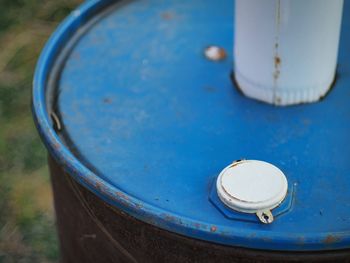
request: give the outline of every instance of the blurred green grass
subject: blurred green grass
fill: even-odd
[[[57,262],[59,257],[58,244],[52,200],[52,194],[46,162],[46,152],[38,136],[33,123],[30,109],[31,85],[36,61],[45,42],[60,21],[72,11],[83,0],[0,0],[0,262]]]

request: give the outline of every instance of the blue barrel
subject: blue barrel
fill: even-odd
[[[37,128],[48,150],[55,200],[63,262],[203,262],[330,261],[350,261],[350,256],[350,61],[350,3],[345,1],[337,80],[328,98],[318,103],[279,108],[246,98],[235,89],[230,77],[233,65],[233,1],[174,1],[124,1],[92,0],[81,5],[59,26],[46,45],[37,64],[33,87],[33,113]],[[217,196],[216,180],[223,168],[237,159],[250,159],[263,160],[278,166],[284,173],[288,181],[288,191],[284,200],[274,211],[274,223],[262,224],[255,215],[237,212],[224,205]],[[209,45],[220,46],[225,55],[221,61],[208,60],[202,53]]]

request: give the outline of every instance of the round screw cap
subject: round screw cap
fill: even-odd
[[[270,211],[279,205],[284,199],[287,193],[288,187],[287,179],[281,170],[269,163],[256,160],[243,160],[241,161],[237,161],[225,168],[218,177],[217,182],[217,192],[220,199],[225,205],[234,210],[246,213],[258,213],[264,211]]]

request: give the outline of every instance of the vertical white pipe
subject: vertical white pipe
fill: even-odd
[[[244,94],[249,97],[277,105],[288,105],[316,101],[326,94],[334,81],[337,59],[343,4],[343,0],[236,0],[235,12],[234,71],[236,82]]]

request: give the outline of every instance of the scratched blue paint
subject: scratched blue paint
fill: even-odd
[[[310,251],[350,248],[350,106],[350,3],[346,0],[339,59],[339,77],[332,92],[320,103],[280,108],[246,99],[233,88],[229,76],[232,69],[233,25],[233,0],[216,1],[154,1],[144,1],[132,1],[110,7],[110,1],[89,1],[80,7],[61,24],[46,45],[38,62],[33,83],[33,113],[40,134],[51,155],[77,180],[104,200],[141,220],[180,234],[217,243],[257,249]],[[264,225],[225,217],[209,200],[210,187],[221,170],[234,160],[243,158],[264,160],[273,163],[284,171],[290,184],[298,185],[291,209],[277,218],[272,225]],[[202,50],[211,43],[226,48],[228,59],[218,63],[205,60]],[[58,90],[55,104],[64,128],[58,136],[53,129],[49,116],[52,90]],[[48,85],[48,78],[54,78],[52,69],[60,54],[67,54],[54,86]],[[72,43],[78,29],[80,36]],[[62,50],[71,45],[69,52]],[[82,26],[92,20],[89,26]]]

